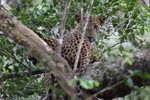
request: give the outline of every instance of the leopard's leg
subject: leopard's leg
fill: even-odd
[[[78,68],[79,70],[80,75],[84,74],[85,73],[88,66],[90,62],[91,52],[89,45],[88,45],[85,43],[83,43],[83,45],[81,49],[80,55]]]

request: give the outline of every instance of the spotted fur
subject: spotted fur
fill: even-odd
[[[63,41],[61,51],[61,55],[68,63],[73,69],[75,61],[76,54],[78,50],[79,43],[81,39],[81,35],[83,32],[83,28],[86,22],[86,16],[83,16],[83,18],[78,14],[76,14],[75,17],[77,21],[78,22],[76,26],[71,32],[67,34],[63,37]],[[90,43],[95,41],[96,36],[99,31],[99,25],[103,24],[105,19],[105,17],[101,16],[90,16],[89,19],[88,24],[87,26],[85,35],[81,50],[78,64],[78,68],[81,69],[87,69],[85,68],[89,65],[91,56],[91,50]],[[53,50],[55,50],[58,45],[57,43],[58,43],[56,39],[50,38],[46,39],[44,39]],[[81,20],[82,19],[84,20]]]

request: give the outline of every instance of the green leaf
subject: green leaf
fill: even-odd
[[[132,78],[128,77],[126,83],[129,87],[133,87],[134,85]]]
[[[94,83],[95,86],[98,87],[100,86],[100,83],[99,82],[95,80]]]
[[[124,51],[125,50],[123,46],[121,44],[119,47],[120,52]]]
[[[131,58],[128,57],[124,60],[130,65],[134,64],[133,63]]]
[[[73,86],[76,82],[78,79],[77,77],[72,78],[74,79],[69,80],[69,83],[67,83],[71,86]]]
[[[94,80],[88,80],[81,78],[79,78],[80,84],[83,88],[88,89],[93,89],[95,87],[99,87],[99,85],[100,85],[98,81]]]

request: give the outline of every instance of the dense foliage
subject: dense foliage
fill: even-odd
[[[93,59],[97,61],[102,61],[106,60],[110,61],[117,57],[124,57],[126,61],[130,64],[132,64],[132,59],[131,61],[132,53],[137,50],[144,48],[148,48],[147,46],[148,40],[150,35],[148,33],[150,30],[150,8],[146,6],[137,0],[95,0],[92,9],[91,14],[98,15],[106,15],[107,19],[106,23],[100,28],[101,32],[97,38],[97,48],[93,52]],[[15,17],[38,34],[38,35],[42,37],[46,37],[50,35],[57,37],[59,36],[59,26],[61,22],[61,17],[63,13],[65,5],[65,0],[22,0],[19,5],[14,8],[9,8],[9,9]],[[30,71],[44,68],[39,65],[34,67],[27,59],[27,52],[25,48],[17,44],[12,40],[4,36],[0,36],[0,72],[7,74],[14,72],[14,73],[21,72]],[[23,98],[21,99],[30,98],[37,99],[39,95],[44,94],[45,90],[44,83],[42,79],[43,76],[39,75],[35,75],[35,76],[11,79],[7,78],[0,78],[1,82],[0,83],[0,96],[6,98],[4,97],[13,98]],[[81,10],[85,13],[90,2],[90,0],[71,0],[71,4],[68,15],[66,26],[66,32],[73,28],[75,26],[75,22],[73,14],[75,10],[80,12]],[[129,96],[125,98],[132,98],[139,99],[144,97],[145,99],[149,98],[150,90],[148,87],[146,89],[143,87],[139,89],[135,89]],[[128,79],[128,84],[132,84],[132,79]],[[61,90],[56,90],[53,88],[56,92],[61,93]]]

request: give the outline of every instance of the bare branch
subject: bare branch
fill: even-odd
[[[8,56],[12,58],[13,60],[22,65],[28,69],[30,72],[30,67],[26,65],[20,61],[13,55],[12,55],[8,52],[5,50],[0,48],[0,52],[3,53],[3,54]]]
[[[60,54],[61,54],[62,40],[63,41],[62,38],[63,40],[63,36],[65,31],[65,26],[67,18],[68,13],[70,6],[71,0],[66,0],[66,3],[63,15],[61,20],[60,31],[59,45],[56,51],[57,52]]]
[[[150,1],[148,0],[140,0],[141,2],[147,6],[149,6],[150,5]]]
[[[65,26],[67,18],[68,13],[70,6],[71,0],[66,0],[66,3],[63,15],[61,20],[60,31],[61,38],[63,38],[63,35],[65,31]]]
[[[82,45],[84,41],[84,37],[86,32],[86,30],[88,23],[90,14],[94,0],[91,0],[90,3],[89,8],[87,12],[86,22],[83,28],[83,32],[81,34],[81,38],[78,49],[75,60],[74,67],[74,73],[77,69],[78,62],[79,60],[79,56],[81,51]],[[82,19],[83,19],[83,18],[82,17]]]
[[[54,72],[58,73],[59,70],[59,73],[56,78],[57,78],[58,82],[70,97],[76,97],[73,87],[70,87],[67,81],[73,77],[74,75],[73,71],[72,70],[66,61],[61,57],[53,51],[52,50],[40,37],[31,30],[22,24],[14,18],[2,7],[0,7],[0,30],[4,32],[6,35],[7,36],[11,38],[16,42],[22,45],[28,49],[34,57],[36,57],[39,61],[43,62],[43,65],[48,67],[47,68],[51,71],[55,71]],[[65,68],[64,67],[64,71],[60,70],[59,63],[63,64]],[[64,83],[66,83],[65,85],[64,87]]]
[[[1,79],[4,80],[12,78],[17,78],[24,77],[29,76],[27,77],[31,76],[45,73],[45,72],[49,72],[45,70],[34,70],[36,71],[25,72],[13,73],[7,74],[3,74],[1,75]]]

